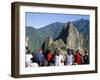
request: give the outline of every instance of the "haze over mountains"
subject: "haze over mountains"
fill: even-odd
[[[80,48],[84,50],[88,50],[89,48],[89,22],[88,20],[80,19],[80,20],[69,22],[63,23],[59,22],[55,22],[47,25],[39,29],[35,29],[33,25],[32,27],[30,26],[26,26],[26,36],[30,37],[29,38],[29,44],[30,50],[31,48],[33,52],[34,51],[39,48],[43,48],[44,50],[48,49],[52,49],[51,50],[55,48],[63,48],[61,47],[76,49]]]

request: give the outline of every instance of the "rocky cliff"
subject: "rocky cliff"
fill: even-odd
[[[44,42],[44,44],[45,44],[43,48],[46,50],[47,49],[51,49],[52,51],[52,48],[63,48],[63,47],[72,49],[76,50],[77,49],[86,50],[88,47],[87,46],[89,43],[88,37],[86,36],[84,36],[84,34],[78,31],[75,27],[72,22],[67,22],[69,23],[66,23],[58,37],[59,38],[54,39],[51,37],[49,37],[47,41],[47,38]]]
[[[87,20],[82,19],[78,20],[65,23],[57,22],[52,23],[45,26],[39,29],[35,29],[34,27],[26,26],[26,36],[30,37],[29,38],[29,46],[32,51],[34,51],[40,48],[43,48],[45,50],[50,48],[51,49],[59,48],[64,49],[69,48],[76,49],[89,50],[89,21]]]

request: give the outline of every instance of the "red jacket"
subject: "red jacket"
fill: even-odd
[[[75,59],[75,63],[80,64],[82,63],[82,53],[81,55],[79,51],[77,54],[76,52]]]
[[[53,61],[53,55],[50,51],[47,56],[47,60],[49,61]]]

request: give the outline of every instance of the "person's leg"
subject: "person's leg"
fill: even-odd
[[[50,66],[50,61],[48,61],[48,66]]]

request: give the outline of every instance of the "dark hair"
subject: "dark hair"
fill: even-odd
[[[29,50],[28,49],[27,54],[31,54],[31,50]]]
[[[87,53],[87,51],[83,51],[85,52],[86,55]]]
[[[30,49],[28,48],[30,47],[26,47],[26,50]]]
[[[74,55],[74,50],[73,49],[71,50],[73,55]]]
[[[79,52],[79,50],[78,48],[76,52]]]
[[[51,50],[48,50],[48,52],[51,52]]]
[[[71,49],[67,49],[67,53],[68,55],[72,54],[72,50]]]

